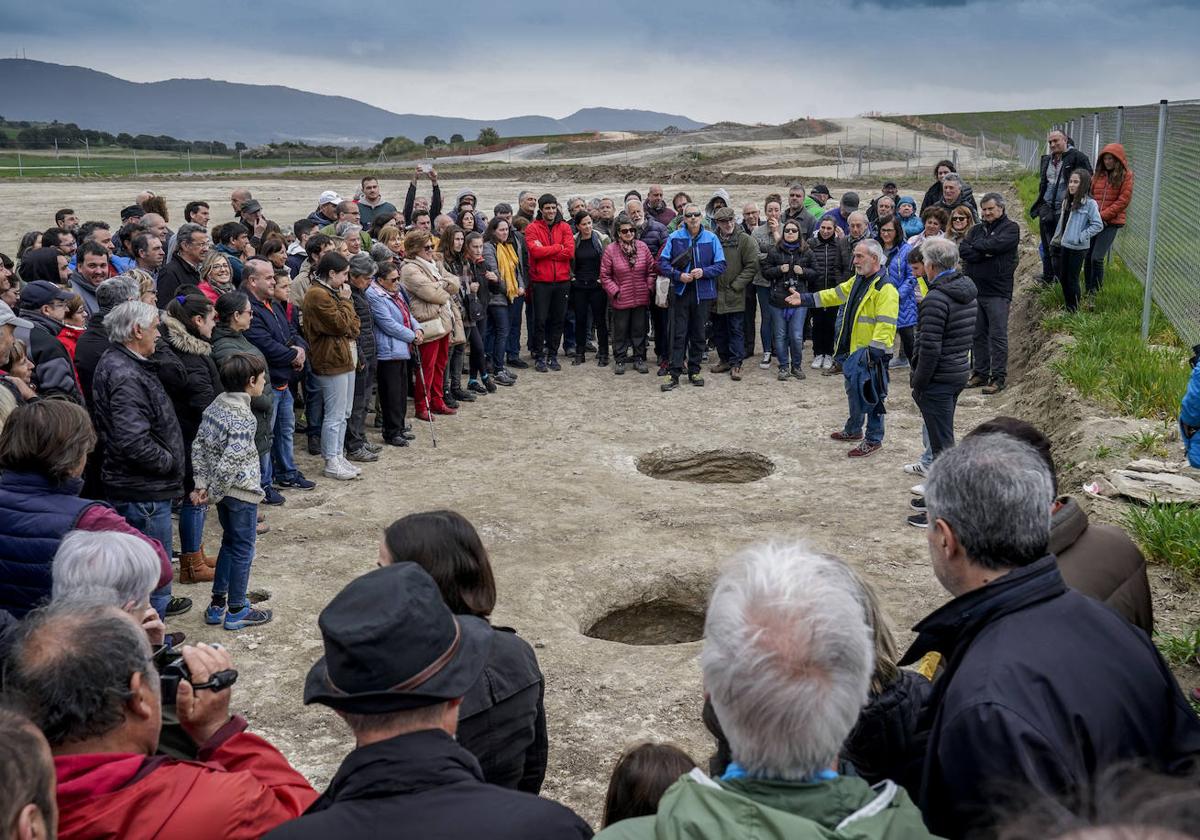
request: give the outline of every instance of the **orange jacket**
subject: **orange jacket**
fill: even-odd
[[[1107,225],[1124,225],[1126,221],[1126,210],[1131,200],[1134,176],[1127,162],[1124,146],[1118,143],[1110,143],[1103,148],[1095,166],[1095,172],[1092,184],[1092,196],[1098,204],[1102,221]],[[1111,154],[1121,162],[1125,169],[1125,176],[1119,188],[1109,183],[1106,172],[1102,167],[1100,162],[1106,153]]]
[[[187,840],[258,838],[278,825],[302,814],[318,794],[273,746],[257,736],[244,732],[247,723],[237,716],[199,751],[199,761],[178,761],[164,757],[122,753],[56,756],[60,840],[104,839],[149,840],[156,838]]]

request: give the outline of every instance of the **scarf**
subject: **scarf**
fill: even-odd
[[[398,287],[394,290],[390,291],[380,283],[376,282],[376,284],[389,300],[393,302],[400,311],[402,323],[409,328],[413,328],[413,323],[411,312]]]
[[[803,238],[798,238],[795,243],[788,243],[785,239],[781,239],[778,246],[783,250],[791,254],[793,254],[799,251],[803,242]]]
[[[628,244],[623,240],[619,239],[618,243],[621,251],[628,263],[631,270],[635,269],[638,256],[637,245],[638,240],[634,237]]]
[[[517,276],[519,260],[515,247],[509,242],[496,243],[496,257],[500,276],[505,285],[505,294],[510,303],[518,297],[518,287]]]
[[[214,275],[210,272],[205,281],[219,296],[235,290],[233,283],[232,272],[228,275],[228,281],[223,284],[218,284],[215,280]]]

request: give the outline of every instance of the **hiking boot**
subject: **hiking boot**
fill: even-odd
[[[379,444],[368,441],[362,445],[369,451],[375,453],[379,453],[383,451],[383,446]]]
[[[547,365],[551,371],[561,371],[561,366],[558,360],[557,356],[551,356],[548,361]]]
[[[646,362],[643,360],[639,359],[634,361],[634,367],[637,373],[642,374],[648,374],[648,368]]]
[[[516,382],[516,377],[503,369],[492,376],[490,379],[501,386],[512,387]]]
[[[457,402],[475,402],[476,396],[469,390],[463,390],[460,386],[456,385],[451,388],[450,394],[450,398]],[[447,400],[448,406],[451,402]],[[486,393],[486,389],[484,389],[483,393]]]
[[[168,617],[180,615],[187,613],[192,607],[192,600],[185,597],[172,597],[167,604],[164,614]]]
[[[981,393],[985,395],[994,395],[999,393],[1005,389],[1006,385],[1004,379],[995,379],[982,389]]]
[[[626,363],[622,360],[617,360],[614,365],[614,371],[613,371],[615,375],[624,375],[626,370]]]
[[[468,381],[467,390],[473,393],[481,395],[487,395],[489,392],[485,385],[478,380],[474,379]]]
[[[716,374],[724,373],[728,372],[732,369],[732,365],[724,361],[722,361],[717,364],[710,367],[710,372]]]
[[[497,387],[492,376],[484,374],[482,383],[486,393],[496,393]]]
[[[657,376],[667,376],[669,373],[669,362],[666,360],[662,360],[658,363],[658,367]]]
[[[235,612],[232,608],[226,613],[223,624],[224,630],[235,631],[271,622],[272,617],[272,611],[268,609],[261,609],[253,608],[249,604],[245,604]]]
[[[546,373],[548,369],[547,365],[544,359],[538,358],[535,364],[535,371],[541,373]]]
[[[791,367],[791,377],[797,380],[802,380],[806,379],[806,375],[801,367],[797,366]]]
[[[195,552],[183,552],[180,557],[179,580],[180,584],[189,584],[210,582],[214,579],[215,569],[207,565],[202,551]]]
[[[586,341],[584,348],[587,352],[591,352],[595,353],[598,349],[596,343],[590,339]]]
[[[688,380],[691,385],[698,387],[704,387],[705,381],[701,375],[697,374],[688,374]]]
[[[863,437],[862,433],[848,434],[843,431],[835,431],[830,434],[831,440],[847,442],[850,441],[861,441]]]
[[[584,354],[575,354],[572,359],[571,364],[573,366],[578,366],[584,364],[585,360]]]
[[[852,449],[847,453],[848,457],[856,458],[857,457],[866,457],[881,449],[881,443],[874,443],[864,440],[856,447]]]
[[[965,386],[965,388],[971,388],[982,387],[988,385],[988,379],[977,373],[972,373]]]
[[[738,366],[733,366],[730,370],[730,376],[731,380],[735,381],[739,381],[742,379],[741,366],[737,365]]]
[[[601,354],[596,357],[596,363],[598,367],[607,367],[609,363],[609,356]]]
[[[660,385],[660,390],[664,392],[674,390],[680,386],[680,380],[678,376],[672,375],[669,379]]]
[[[343,467],[341,460],[335,458],[333,459],[327,459],[323,474],[327,477],[342,481],[352,480],[358,477],[358,473],[349,468]]]
[[[790,379],[790,375],[788,369],[781,367],[777,373],[777,381],[786,381]]]
[[[369,451],[364,447],[360,447],[346,453],[345,457],[351,461],[367,463],[375,462],[379,460],[379,454]]]

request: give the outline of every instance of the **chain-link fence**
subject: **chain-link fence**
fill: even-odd
[[[1129,269],[1149,288],[1152,296],[1188,346],[1200,342],[1200,236],[1195,225],[1200,203],[1200,99],[1141,106],[1116,108],[1080,117],[1059,126],[1094,163],[1105,144],[1121,142],[1134,177],[1134,188],[1125,226],[1118,236],[1114,249]],[[1028,168],[1036,172],[1045,141],[1020,138],[1017,153]]]

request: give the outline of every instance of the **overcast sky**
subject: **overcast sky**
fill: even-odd
[[[1087,4],[1065,0],[850,0],[816,3],[793,0],[602,0],[593,4],[526,2],[421,2],[361,0],[342,12],[326,0],[206,0],[200,3],[121,4],[58,0],[51,15],[37,4],[15,4],[5,12],[6,45],[32,59],[87,66],[138,82],[181,77],[273,84],[353,97],[388,110],[487,119],[535,113],[559,118],[587,106],[629,107],[680,113],[701,121],[778,122],[799,116],[834,117],[873,111],[900,113],[1131,104],[1200,96],[1200,0],[1096,0]]]

